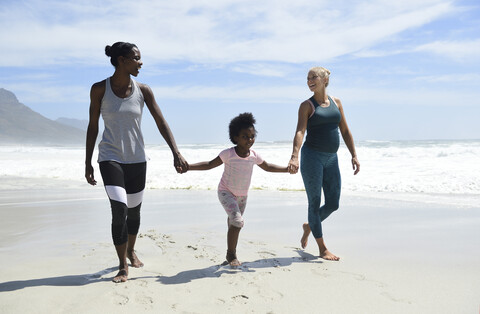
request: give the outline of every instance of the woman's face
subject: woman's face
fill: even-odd
[[[308,75],[307,76],[307,84],[309,88],[312,92],[319,88],[319,87],[324,88],[326,83],[326,79],[319,76],[319,74],[313,71],[309,71]]]
[[[128,56],[124,57],[124,63],[127,70],[130,74],[136,77],[138,75],[139,71],[143,64],[141,60],[141,56],[140,52],[138,48],[134,47],[131,52]]]

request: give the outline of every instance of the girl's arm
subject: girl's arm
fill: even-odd
[[[178,149],[173,135],[166,120],[165,119],[155,99],[154,95],[152,91],[148,85],[139,83],[146,104],[156,123],[158,129],[162,136],[165,140],[167,144],[170,148],[172,152],[174,160],[174,166],[178,173],[182,173],[188,171],[188,164],[180,153]]]
[[[264,170],[270,172],[289,172],[288,169],[288,167],[284,167],[274,164],[269,163],[265,161],[262,161],[264,162],[258,165],[258,166]]]
[[[341,103],[340,99],[339,99],[335,97],[334,99],[338,106],[341,114],[341,120],[339,126],[340,132],[345,143],[350,152],[352,157],[351,161],[353,170],[354,170],[354,175],[356,175],[360,170],[360,164],[357,158],[354,142],[352,133],[350,131],[346,121],[342,103]]]
[[[218,155],[216,158],[210,161],[206,161],[193,164],[190,164],[189,166],[189,170],[209,170],[219,166],[224,163]]]

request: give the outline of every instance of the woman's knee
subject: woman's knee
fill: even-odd
[[[336,211],[339,207],[339,202],[337,201],[328,201],[327,203],[327,200],[324,206],[324,208],[331,212]]]
[[[120,203],[122,202],[111,201],[112,221],[112,225],[118,226],[122,226],[125,225],[128,212],[128,208],[127,208],[126,204]]]

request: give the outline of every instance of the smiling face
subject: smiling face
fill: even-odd
[[[254,126],[242,129],[241,129],[238,135],[234,137],[234,139],[236,143],[238,148],[242,151],[249,151],[250,147],[254,144],[256,135],[256,132]]]
[[[310,70],[307,76],[307,84],[310,90],[313,92],[319,88],[325,88],[328,84],[328,76],[326,77],[324,76],[322,77],[321,73],[315,72],[317,71]]]

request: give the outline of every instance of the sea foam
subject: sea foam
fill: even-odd
[[[361,164],[361,172],[354,177],[349,151],[343,143],[338,151],[342,180],[342,193],[355,192],[379,192],[449,194],[480,194],[480,140],[468,141],[363,141],[356,143],[357,156]],[[0,146],[0,177],[13,177],[39,179],[48,179],[47,184],[58,182],[70,182],[74,184],[86,184],[84,177],[84,160],[85,152],[83,147]],[[147,169],[147,189],[216,189],[223,170],[223,166],[207,171],[191,171],[182,175],[175,173],[172,155],[167,145],[147,145],[146,149],[149,159]],[[269,173],[256,166],[253,173],[251,189],[274,190],[304,190],[301,174],[291,175],[287,173]],[[257,142],[252,148],[268,162],[287,166],[293,145],[289,142],[265,143]],[[194,145],[178,145],[182,155],[191,163],[210,160],[216,157],[220,151],[231,146],[231,144],[220,145],[216,144],[196,144]],[[97,151],[95,151],[93,163],[96,179],[101,184],[101,178],[96,161]],[[22,180],[22,184],[28,185],[28,180]]]

